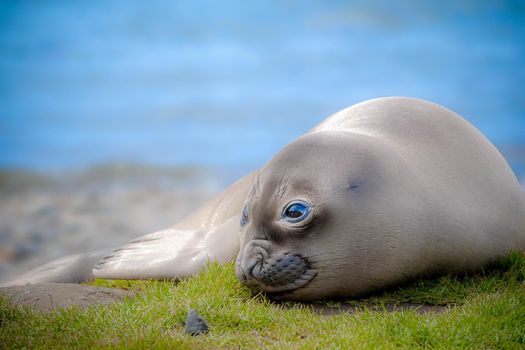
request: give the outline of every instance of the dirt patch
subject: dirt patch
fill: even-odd
[[[12,304],[29,307],[42,311],[49,311],[59,308],[70,308],[74,306],[81,308],[85,308],[94,305],[106,305],[123,300],[126,296],[130,296],[134,293],[125,290],[65,283],[40,283],[36,284],[29,284],[22,286],[16,286],[0,288],[0,294],[8,298]]]
[[[433,312],[438,313],[445,312],[454,306],[452,305],[429,305],[414,303],[390,303],[382,305],[368,305],[367,308],[377,311],[395,312],[399,311],[412,310],[420,314],[424,314]],[[311,307],[314,311],[325,316],[344,313],[358,313],[363,311],[364,307],[362,306],[355,306],[342,303],[336,303],[332,305],[317,303],[306,304]]]

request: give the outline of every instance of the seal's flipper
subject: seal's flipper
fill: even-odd
[[[107,254],[107,250],[95,252],[70,255],[56,259],[37,268],[23,275],[15,280],[0,285],[1,287],[10,286],[50,282],[61,283],[78,283],[87,281],[93,278],[92,268],[97,261]]]
[[[148,234],[132,241],[128,244],[105,257],[94,267],[93,272],[95,277],[111,279],[147,279],[178,278],[190,276],[197,273],[208,261],[225,262],[235,257],[238,251],[240,243],[239,236],[239,216],[234,216],[221,225],[196,229],[187,229],[173,228]]]
[[[209,261],[225,262],[235,257],[238,252],[240,244],[239,229],[240,216],[247,192],[251,189],[253,180],[256,174],[252,173],[238,181],[207,203],[170,229],[155,232],[138,238],[104,258],[94,267],[93,274],[97,277],[111,279],[148,279],[177,278],[189,276],[195,274]]]

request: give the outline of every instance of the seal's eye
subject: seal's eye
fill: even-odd
[[[284,221],[291,223],[296,223],[302,221],[307,218],[310,212],[310,206],[308,203],[301,201],[293,201],[287,205],[284,209],[282,213],[282,217]]]
[[[249,218],[249,212],[248,205],[246,205],[243,210],[241,217],[240,225],[241,227],[245,226],[248,222]]]

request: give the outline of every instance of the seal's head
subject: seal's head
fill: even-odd
[[[363,281],[368,263],[380,258],[369,248],[375,239],[369,235],[376,225],[380,225],[390,218],[382,217],[382,205],[390,200],[388,190],[382,192],[381,201],[377,200],[380,188],[387,186],[388,181],[382,177],[382,151],[375,145],[369,145],[366,136],[331,131],[308,134],[287,146],[260,171],[247,197],[241,219],[241,248],[236,261],[236,271],[239,279],[252,288],[269,293],[272,297],[290,299],[314,299],[330,296],[359,294],[374,284],[381,285],[375,281]],[[390,208],[388,216],[393,212]]]

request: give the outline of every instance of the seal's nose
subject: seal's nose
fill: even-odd
[[[268,241],[260,240],[252,240],[246,245],[244,250],[240,252],[236,262],[236,272],[238,277],[241,282],[246,282],[255,279],[254,273],[258,270],[260,270],[262,266],[271,254],[269,250],[270,243]]]

